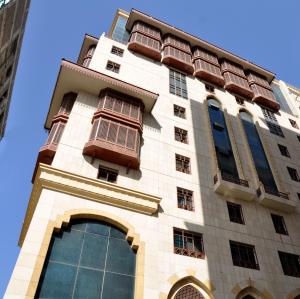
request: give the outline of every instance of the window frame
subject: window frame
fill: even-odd
[[[282,156],[290,158],[290,154],[287,147],[281,144],[278,144],[278,147],[280,152]]]
[[[231,222],[239,224],[245,225],[244,216],[243,217],[242,207],[240,204],[232,203],[234,202],[227,201],[227,206],[230,223]],[[235,214],[231,214],[230,211],[233,211],[234,213]],[[238,214],[240,215],[237,215]]]
[[[290,176],[291,180],[298,182],[300,181],[300,177],[299,177],[297,169],[287,166],[287,169]]]
[[[120,69],[121,65],[110,60],[108,60],[106,65],[106,69],[115,73],[119,73],[120,71]],[[111,65],[111,67],[108,66]]]
[[[109,168],[105,166],[99,165],[98,169],[97,178],[98,179],[102,181],[106,181],[107,182],[116,184],[117,182],[118,177],[119,173],[119,171],[111,168]],[[103,170],[107,172],[106,175],[106,179],[104,179],[100,178],[100,171]],[[115,180],[113,181],[109,180],[109,176],[111,175],[115,175]]]
[[[215,93],[215,87],[213,85],[206,83],[205,84],[205,89],[206,91],[211,93]]]
[[[124,49],[118,47],[114,45],[112,45],[111,52],[113,54],[120,57],[123,57],[124,53]]]
[[[276,123],[268,121],[266,121],[266,123],[269,129],[270,133],[271,133],[280,137],[285,138],[284,134],[283,133],[281,126]]]
[[[296,129],[299,129],[297,122],[294,120],[289,118],[289,121],[292,127]]]
[[[191,162],[190,158],[179,154],[175,154],[175,165],[176,171],[183,172],[181,173],[191,174]],[[178,166],[177,164],[178,160],[180,162],[181,166]],[[186,168],[186,164],[187,162],[187,166]]]
[[[194,211],[194,192],[190,190],[181,187],[177,187],[177,206],[178,208],[190,211]],[[180,200],[184,202],[184,204],[180,204]],[[181,199],[180,197],[181,195]]]
[[[174,136],[175,140],[181,143],[187,144],[189,143],[188,136],[188,131],[175,126],[174,129]]]
[[[300,278],[300,259],[300,255],[295,254],[293,253],[289,253],[281,251],[278,251],[280,263],[282,268],[283,274],[287,276],[298,277]],[[298,261],[298,267],[296,265],[296,268],[298,268],[295,273],[293,267],[294,266],[295,266]],[[287,264],[283,264],[288,260],[286,259],[290,259]],[[291,261],[292,257],[295,260]]]
[[[182,98],[187,99],[188,99],[188,91],[187,84],[186,75],[176,70],[170,68],[169,71],[169,93]]]
[[[284,218],[283,216],[271,213],[271,218],[274,226],[275,232],[281,235],[288,235],[288,231],[285,223]]]
[[[173,104],[173,110],[174,116],[178,117],[182,119],[186,119],[186,108],[175,104]]]

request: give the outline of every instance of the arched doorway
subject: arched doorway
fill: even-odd
[[[201,294],[196,288],[191,285],[187,285],[179,289],[179,290],[176,294],[174,298],[175,299],[204,299],[204,298]]]
[[[134,299],[134,293],[136,253],[133,251],[126,239],[126,233],[113,225],[103,221],[87,219],[76,219],[71,221],[69,225],[58,233],[53,233],[47,256],[43,268],[35,298],[85,298],[90,299],[95,298],[108,299],[112,298],[125,299]]]

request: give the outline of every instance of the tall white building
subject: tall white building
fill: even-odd
[[[21,250],[4,298],[50,298],[193,299],[197,298],[228,299],[300,299],[300,177],[300,136],[298,114],[291,110],[290,103],[283,104],[275,98],[270,85],[274,79],[274,74],[233,54],[136,10],[129,13],[119,10],[116,15],[109,34],[102,34],[99,39],[86,34],[77,62],[62,61],[45,123],[50,135],[39,153],[33,180],[33,187],[19,242]],[[277,80],[274,84],[282,91]]]

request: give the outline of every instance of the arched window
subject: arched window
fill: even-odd
[[[254,122],[252,116],[247,112],[241,110],[240,115],[243,126],[253,158],[255,166],[259,179],[265,187],[266,191],[267,189],[276,193],[278,192],[278,190],[271,170],[259,136]]]
[[[183,287],[176,293],[174,299],[204,299],[204,298],[201,294],[196,288],[191,285],[187,285]]]
[[[208,108],[210,120],[211,127],[217,159],[219,169],[223,175],[226,175],[231,177],[238,178],[238,173],[236,165],[228,132],[225,120],[223,111],[222,111],[220,103],[216,100],[212,98],[208,98]]]
[[[104,222],[84,219],[85,220],[75,220],[70,223],[67,228],[58,233],[53,234],[49,249],[40,279],[35,298],[66,298],[80,298],[91,299],[93,298],[106,299],[116,298],[121,299],[134,299],[134,289],[136,254],[126,240],[126,234],[114,226]]]

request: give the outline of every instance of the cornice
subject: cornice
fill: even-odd
[[[122,187],[112,183],[89,178],[62,170],[53,167],[45,164],[40,163],[37,172],[33,186],[24,221],[19,241],[19,245],[21,245],[25,237],[32,218],[40,197],[41,192],[45,189],[71,195],[93,201],[110,205],[148,215],[152,215],[157,212],[161,198],[154,195],[149,194]]]

